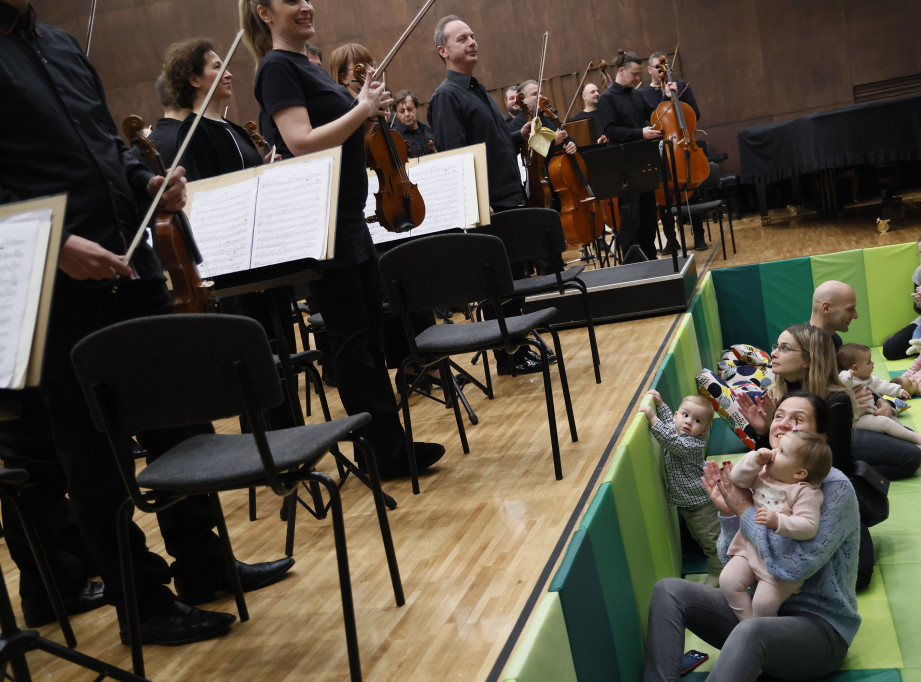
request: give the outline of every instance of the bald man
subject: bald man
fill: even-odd
[[[821,329],[832,337],[837,351],[843,343],[838,332],[847,332],[851,321],[858,318],[856,307],[856,296],[852,287],[843,282],[831,280],[818,285],[813,295],[810,324]]]

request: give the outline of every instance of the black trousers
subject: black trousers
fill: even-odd
[[[325,322],[330,346],[331,360],[342,404],[349,416],[363,411],[370,413],[373,420],[359,432],[374,448],[382,470],[405,466],[405,435],[399,416],[393,388],[386,366],[382,338],[383,308],[381,282],[376,259],[372,258],[358,265],[341,268],[324,268],[322,278],[309,286]]]
[[[22,393],[22,413],[19,419],[0,422],[0,455],[6,468],[27,470],[29,480],[19,488],[20,503],[33,521],[43,548],[47,556],[57,586],[62,595],[73,595],[83,587],[88,577],[96,576],[98,572],[78,526],[73,506],[66,496],[67,488],[66,478],[54,448],[50,420],[38,389],[24,389]],[[20,572],[19,594],[23,601],[37,608],[49,605],[33,555],[17,515],[5,505],[2,511],[5,538],[12,558]]]
[[[623,257],[627,257],[630,246],[637,245],[646,257],[651,260],[657,257],[655,242],[657,227],[657,209],[653,191],[642,193],[630,193],[620,199],[619,203],[621,226],[618,236],[618,242]],[[640,259],[630,256],[625,262],[634,262]]]
[[[71,363],[70,352],[77,341],[92,332],[124,320],[172,312],[171,297],[161,280],[125,280],[114,287],[56,287],[42,377],[42,393],[51,419],[55,448],[67,479],[68,489],[80,528],[106,585],[107,601],[117,605],[122,602],[123,586],[120,573],[116,525],[117,512],[128,495],[106,437],[95,428]],[[222,570],[219,539],[213,531],[214,517],[206,497],[192,497],[157,515],[167,551],[176,559],[172,572],[165,559],[147,549],[145,535],[135,523],[130,528],[136,583],[142,619],[165,607],[175,598],[167,586],[174,575],[192,579]],[[211,429],[210,424],[194,429],[137,434],[152,459],[190,433]]]

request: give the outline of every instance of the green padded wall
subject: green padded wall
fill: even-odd
[[[871,345],[871,325],[867,286],[864,270],[864,259],[862,250],[854,250],[845,252],[812,256],[813,289],[827,280],[837,280],[847,283],[854,289],[857,302],[858,319],[852,321],[848,332],[840,335],[845,343],[853,342]]]
[[[537,606],[520,643],[505,670],[503,679],[507,682],[579,682],[576,674],[560,598],[556,591],[544,594]]]
[[[714,350],[711,346],[709,332],[707,326],[703,303],[701,298],[698,295],[693,301],[687,312],[691,316],[697,341],[698,353],[702,367],[711,367],[715,365],[719,349]]]
[[[671,353],[667,353],[664,357],[657,372],[657,376],[651,387],[657,389],[664,400],[669,406],[679,404],[683,396],[679,385],[677,367],[675,356]]]
[[[677,517],[665,501],[664,460],[660,446],[649,432],[644,415],[637,415],[626,429],[623,440],[630,458],[640,500],[640,506],[647,533],[647,540],[650,544],[657,577],[680,575],[681,561],[680,537],[678,533]]]
[[[611,485],[628,564],[633,593],[636,600],[637,614],[644,634],[648,616],[648,606],[656,577],[650,542],[640,510],[640,502],[630,457],[623,443],[616,450],[603,480]]]
[[[719,320],[722,331],[722,346],[726,348],[737,343],[749,343],[762,348],[769,347],[776,339],[768,339],[765,322],[765,314],[762,298],[760,273],[758,265],[746,265],[732,268],[713,270],[712,275],[716,299],[719,304]]]
[[[698,291],[698,297],[704,314],[710,345],[714,355],[710,361],[715,364],[725,346],[720,324],[719,311],[712,274],[708,271],[703,280]]]
[[[559,593],[577,677],[580,682],[609,680],[614,679],[613,672],[619,670],[616,650],[590,538],[586,529],[580,528],[573,534],[560,566],[550,584],[549,591]]]
[[[599,486],[580,524],[588,533],[591,543],[617,654],[617,662],[621,681],[640,680],[643,663],[643,639],[637,609],[637,604],[632,589],[628,561],[615,504],[613,489],[608,481]]]
[[[810,258],[799,258],[788,260],[762,264],[759,269],[761,281],[766,330],[768,341],[766,345],[758,347],[770,352],[770,344],[774,343],[781,332],[791,324],[804,323],[810,319],[813,284],[812,266]]]
[[[690,315],[685,314],[682,318],[674,335],[669,351],[675,355],[678,383],[681,397],[697,394],[697,386],[695,378],[701,365],[694,326]],[[677,408],[677,404],[670,406],[673,410]]]
[[[916,243],[864,249],[864,266],[868,292],[868,310],[872,310],[870,346],[881,346],[887,337],[908,324],[916,317],[911,296],[912,287],[911,276],[920,263]],[[862,315],[862,310],[858,307],[858,314]]]

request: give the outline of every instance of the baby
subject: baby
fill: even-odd
[[[817,532],[823,495],[819,487],[831,469],[832,453],[823,436],[814,433],[791,431],[782,436],[777,448],[772,451],[764,448],[747,453],[732,470],[731,479],[736,486],[752,489],[756,508],[755,523],[771,528],[778,534],[798,540],[810,540]],[[720,577],[720,588],[740,621],[752,617],[776,616],[780,605],[790,596],[798,592],[803,583],[780,580],[769,573],[764,560],[753,543],[740,532],[732,539],[727,552],[730,558]],[[746,591],[758,580],[753,599]]]
[[[705,457],[706,442],[703,437],[712,425],[714,411],[709,400],[699,395],[685,397],[673,415],[656,390],[650,390],[647,394],[652,396],[656,407],[642,406],[639,410],[646,416],[652,434],[663,448],[667,489],[666,495],[668,503],[677,507],[692,536],[702,549],[708,561],[708,574],[704,584],[714,587],[718,584],[722,564],[716,545],[720,532],[718,512],[701,482],[702,469]]]
[[[839,376],[843,384],[852,390],[859,386],[865,386],[873,393],[880,396],[885,395],[911,400],[912,393],[898,384],[885,381],[872,375],[874,365],[869,347],[861,344],[849,343],[842,345],[838,352]],[[896,418],[873,414],[867,406],[856,406],[854,412],[855,420],[854,424],[855,428],[879,432],[904,440],[912,442],[921,447],[921,435],[902,425]]]

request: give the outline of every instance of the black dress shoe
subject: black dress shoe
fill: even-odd
[[[703,237],[695,237],[694,249],[698,251],[705,251],[709,249],[709,246],[706,241]]]
[[[497,375],[508,375],[513,374],[517,375],[542,372],[542,363],[538,355],[536,360],[525,354],[520,355],[516,354],[509,360],[505,360],[497,362]]]
[[[195,605],[214,601],[232,591],[225,570],[221,567],[216,570],[214,574],[200,580],[191,581],[177,577],[175,579],[175,585],[179,600],[188,605]],[[279,581],[295,563],[294,558],[286,557],[275,561],[252,564],[246,564],[237,560],[237,567],[244,593],[260,589]]]
[[[539,352],[530,347],[525,347],[527,348],[521,349],[515,355],[521,355],[536,362],[541,362],[541,357]],[[557,356],[547,348],[546,352],[549,363],[555,363],[557,359]]]
[[[62,596],[65,611],[67,615],[75,615],[93,610],[106,604],[104,593],[104,583],[96,581],[87,581],[83,588],[74,594]],[[56,618],[55,613],[44,595],[39,598],[24,598],[21,603],[26,626],[31,628],[38,627],[54,622]]]
[[[177,646],[205,640],[226,634],[236,619],[235,615],[227,613],[202,610],[175,600],[167,608],[143,621],[140,625],[141,642],[170,646]],[[120,639],[123,644],[129,644],[127,631],[123,623],[120,629]]]
[[[433,465],[441,459],[445,453],[445,447],[439,443],[414,442],[413,446],[416,460],[417,473],[420,473]],[[398,478],[404,478],[410,476],[408,459],[404,450],[402,455],[398,457],[385,467],[382,463],[380,470],[380,476],[383,481]]]

